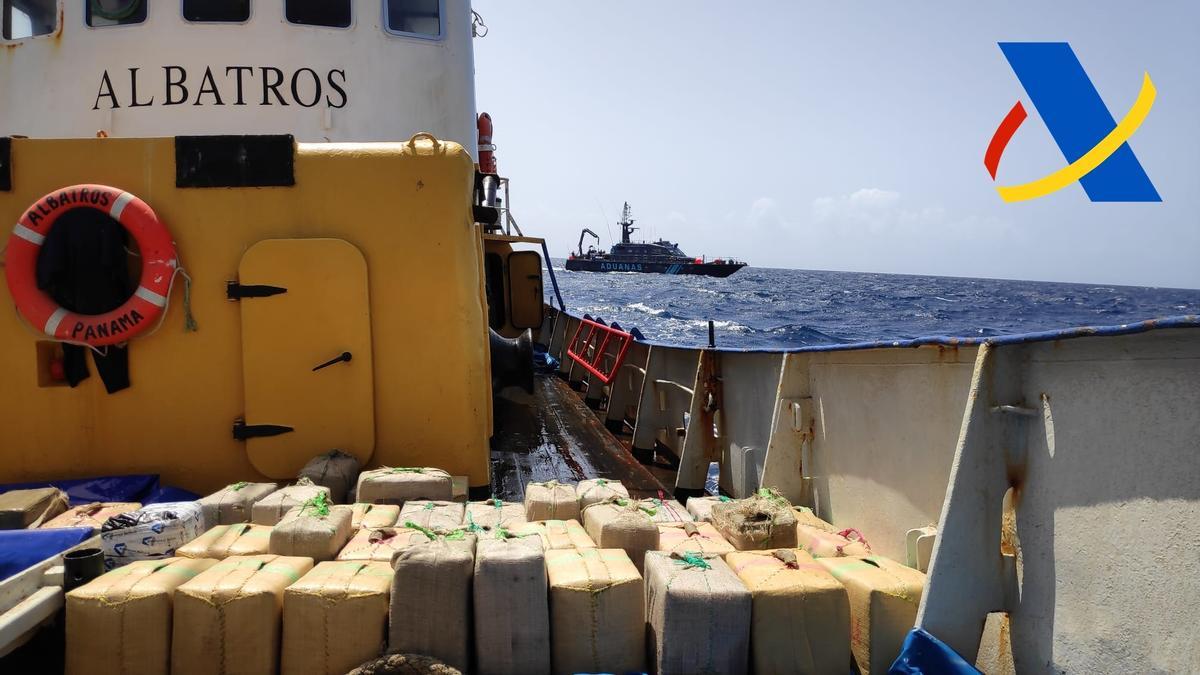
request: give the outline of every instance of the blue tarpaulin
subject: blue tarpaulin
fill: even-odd
[[[58,528],[54,529],[15,530],[0,531],[0,582],[36,564],[83,542],[92,536],[93,532],[92,528]]]
[[[914,628],[907,636],[899,656],[889,670],[889,675],[981,675],[980,671],[969,664],[950,647],[923,629]]]
[[[144,505],[168,502],[197,500],[199,495],[177,488],[160,486],[158,474],[145,474],[143,475],[109,476],[92,478],[20,483],[0,485],[0,494],[11,490],[50,487],[55,487],[67,493],[72,507],[95,502],[137,502]]]

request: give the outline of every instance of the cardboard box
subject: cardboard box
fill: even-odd
[[[546,566],[549,578],[552,670],[556,673],[643,672],[645,668],[645,597],[642,577],[626,553],[620,549],[562,549],[546,551]]]
[[[386,643],[390,596],[393,573],[390,563],[374,562],[322,562],[285,590],[283,611],[282,675],[340,675],[381,654]]]
[[[284,590],[313,568],[311,558],[263,555],[226,558],[177,588],[174,600],[172,635],[171,675],[206,675],[211,673],[271,675],[278,670],[281,627],[281,612]]]
[[[173,599],[177,587],[216,564],[216,560],[169,559],[134,562],[109,572],[66,595],[66,674],[71,675],[89,675],[100,672],[147,675],[167,675],[170,670]]]

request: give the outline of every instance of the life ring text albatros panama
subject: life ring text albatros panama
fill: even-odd
[[[129,192],[102,185],[77,185],[56,190],[34,203],[15,226],[8,240],[6,276],[9,289],[20,313],[35,328],[58,340],[95,346],[119,344],[153,327],[166,306],[172,280],[178,269],[178,256],[170,234],[147,204]],[[36,284],[36,270],[39,251],[55,223],[64,213],[81,208],[97,209],[118,221],[129,233],[139,248],[142,266],[138,289],[119,307],[105,314],[88,315],[78,314],[60,306]]]

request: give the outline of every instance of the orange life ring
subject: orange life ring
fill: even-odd
[[[128,192],[108,186],[85,184],[63,188],[47,195],[33,204],[14,228],[8,240],[6,279],[11,294],[21,315],[33,326],[47,335],[65,342],[102,346],[122,343],[154,326],[167,305],[171,284],[179,266],[177,253],[172,237],[151,208],[142,200]],[[36,285],[36,268],[39,251],[53,225],[64,213],[81,208],[90,208],[102,211],[116,220],[128,231],[139,248],[142,264],[139,286],[123,305],[107,313],[94,315],[77,314],[62,307]]]

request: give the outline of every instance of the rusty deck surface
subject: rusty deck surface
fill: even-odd
[[[670,493],[654,475],[632,457],[626,448],[605,428],[603,423],[567,385],[557,377],[538,375],[535,380],[535,389],[530,401],[521,402],[498,396],[495,406],[495,430],[492,442],[492,488],[497,496],[510,501],[523,501],[525,483],[551,480],[572,483],[589,478],[604,478],[621,481],[634,497],[658,497],[661,491]]]

